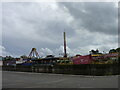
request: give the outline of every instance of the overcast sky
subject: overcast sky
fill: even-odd
[[[99,2],[84,2],[86,3],[80,2],[53,2],[49,3],[43,2],[6,2],[2,3],[2,44],[0,47],[3,51],[2,54],[5,55],[10,55],[17,56],[24,55],[24,54],[28,56],[30,52],[31,48],[35,47],[37,50],[40,56],[45,56],[49,54],[52,54],[58,56],[58,55],[63,53],[63,32],[66,31],[67,41],[67,53],[69,53],[69,55],[74,55],[79,54],[84,55],[89,54],[90,49],[95,49],[93,50],[99,49],[101,53],[103,51],[107,52],[111,49],[113,48],[117,48],[118,46],[118,12],[117,5],[116,3],[104,2],[105,3]]]

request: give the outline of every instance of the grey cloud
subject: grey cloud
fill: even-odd
[[[61,27],[65,27],[65,29],[69,29],[70,30],[69,26],[63,21],[65,20],[60,21],[55,18],[50,19],[53,14],[54,17],[54,13],[50,8],[51,13],[48,14],[52,14],[52,15],[51,15],[48,17],[47,11],[48,9],[44,11],[30,11],[32,10],[39,9],[42,4],[32,3],[28,5],[27,4],[29,3],[22,4],[24,3],[4,3],[3,6],[3,16],[4,14],[3,21],[3,46],[5,46],[5,48],[11,52],[18,54],[27,53],[32,47],[41,48],[39,47],[44,48],[48,47],[52,49],[57,47],[62,43],[62,39],[63,37],[61,36],[63,31],[64,31],[64,28]],[[42,14],[38,12],[43,12]],[[35,6],[36,5],[38,6]],[[59,15],[59,12],[58,13]],[[44,15],[46,16],[43,16]]]
[[[61,52],[62,54],[63,38],[63,33],[64,29],[65,29],[67,36],[67,40],[68,52],[72,54],[79,53],[83,54],[87,54],[89,49],[95,48],[99,48],[102,50],[103,48],[107,48],[106,50],[111,47],[111,48],[116,47],[117,40],[116,36],[117,32],[117,24],[114,22],[117,18],[116,14],[117,14],[116,10],[117,10],[112,3],[82,3],[72,3],[74,2],[68,3],[69,2],[65,3],[15,3],[3,3],[3,45],[7,51],[12,53],[14,55],[21,55],[25,54],[28,55],[30,51],[33,47],[37,48],[37,51],[43,55],[45,55],[51,53],[57,55]],[[108,47],[106,46],[109,45]]]
[[[70,14],[73,16],[78,27],[79,28],[84,28],[90,31],[91,32],[101,32],[103,33],[115,35],[118,34],[118,30],[117,26],[118,26],[116,21],[118,18],[118,12],[117,14],[118,9],[116,8],[114,3],[110,2],[112,3],[108,2],[110,3],[106,2],[107,3],[103,2],[104,3],[100,2],[92,2],[78,3],[74,2],[76,3],[71,3],[71,2],[69,3],[60,3],[60,7],[62,4],[62,6],[67,8]]]

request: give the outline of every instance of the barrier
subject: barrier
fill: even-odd
[[[28,66],[24,66],[20,65],[16,66],[2,66],[2,70],[11,71],[17,71],[26,72],[30,72],[45,73],[51,73],[66,74],[70,74],[85,75],[116,75],[120,74],[120,65],[116,63],[117,64],[88,64],[72,65],[52,65],[54,66],[50,65],[42,65]]]

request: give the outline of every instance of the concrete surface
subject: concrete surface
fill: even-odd
[[[17,72],[3,71],[2,76],[2,87],[5,88],[118,88],[118,76],[91,76],[75,75],[71,75],[55,74],[39,73],[21,72]]]

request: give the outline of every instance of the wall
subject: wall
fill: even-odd
[[[15,71],[30,72],[45,73],[52,73],[67,74],[71,74],[86,75],[116,75],[120,74],[120,65],[118,64],[82,64],[80,65],[53,65],[55,66],[49,65],[44,65],[28,66],[23,66],[19,65],[15,66],[3,66],[2,70],[3,69],[4,70],[11,71]]]

